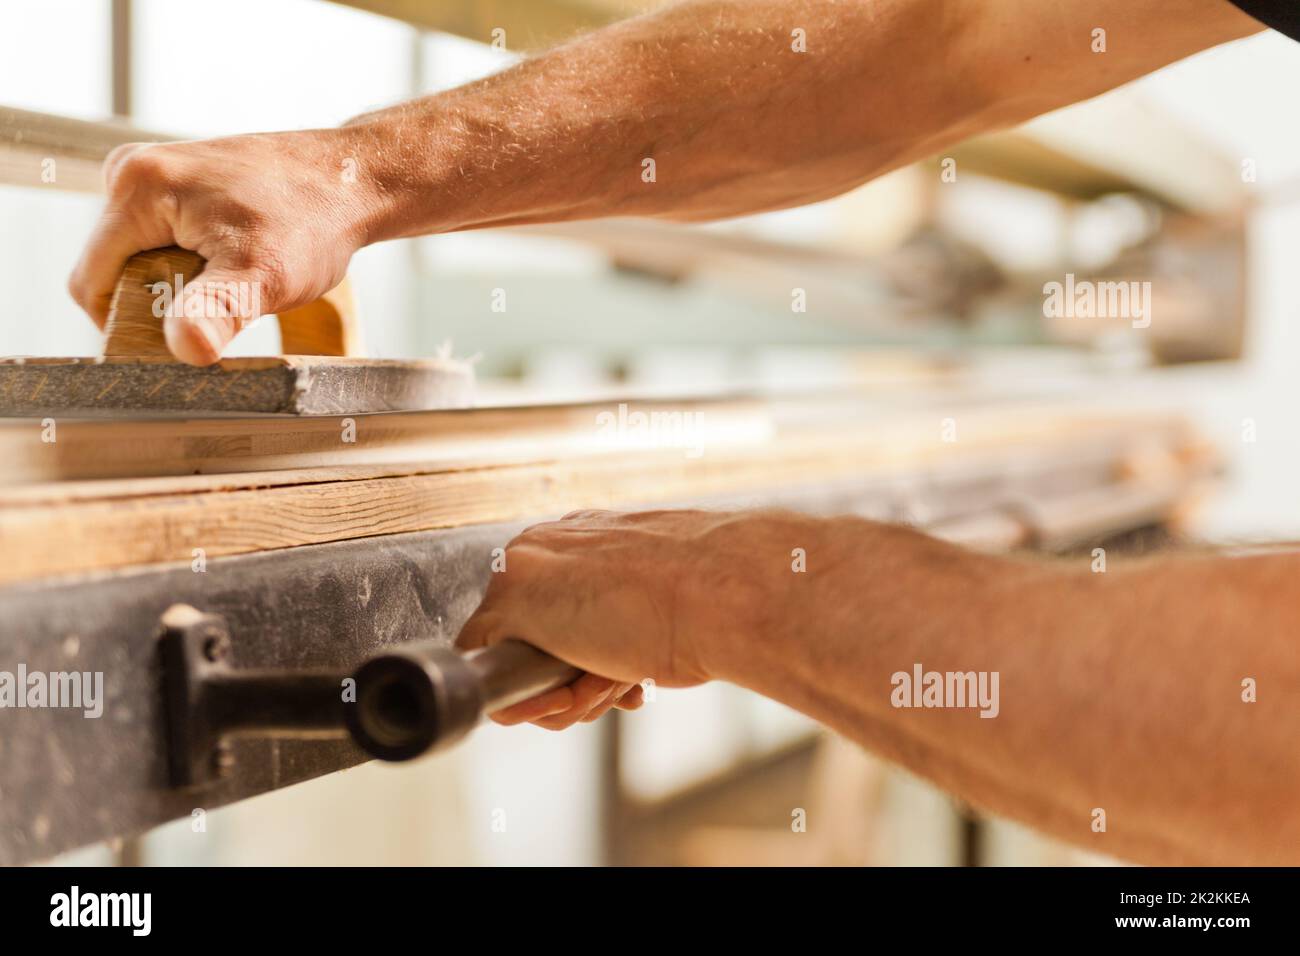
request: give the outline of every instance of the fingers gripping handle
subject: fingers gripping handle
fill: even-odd
[[[138,253],[129,259],[115,289],[105,327],[104,356],[171,356],[164,334],[163,285],[174,300],[184,286],[200,276],[207,262],[198,253],[172,246]],[[278,314],[282,355],[304,355],[357,356],[362,353],[356,305],[349,281],[346,277],[340,284],[315,301]]]
[[[176,247],[166,247],[137,254],[129,259],[115,288],[105,329],[104,355],[109,356],[165,356],[170,354],[164,335],[163,322],[164,312],[161,286],[166,285],[173,297],[188,283],[200,274],[206,262],[198,253]]]
[[[571,682],[581,675],[581,670],[520,640],[506,640],[494,646],[466,654],[463,659],[477,675],[483,691],[484,713],[490,714]]]
[[[520,640],[507,640],[488,648],[463,655],[436,642],[422,642],[402,646],[368,660],[355,672],[356,702],[346,709],[346,718],[352,738],[371,756],[390,761],[407,760],[454,743],[474,728],[483,716],[574,681],[582,671]]]

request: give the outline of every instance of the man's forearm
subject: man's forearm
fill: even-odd
[[[477,83],[362,117],[347,128],[361,162],[385,198],[368,230],[373,239],[485,226],[623,215],[710,219],[800,204],[832,196],[970,135],[1019,121],[1110,88],[1197,50],[1259,29],[1225,0],[1095,0],[1088,2],[953,0],[701,0],[614,25]],[[1093,52],[1093,28],[1108,30],[1107,52]]]
[[[1151,863],[1293,863],[1300,858],[1300,753],[1294,731],[1300,724],[1300,650],[1292,621],[1300,577],[1300,555],[1166,559],[1092,573],[1088,564],[1032,563],[974,555],[903,529],[849,521],[819,524],[804,574],[791,574],[778,599],[790,604],[781,626],[764,639],[721,650],[715,668],[722,676],[791,705],[974,803],[1100,852]],[[919,672],[997,674],[995,717],[983,718],[968,699],[966,707],[912,705],[924,689],[910,686]],[[1254,681],[1258,702],[1243,700],[1245,679]],[[1095,830],[1098,809],[1104,812],[1105,832]]]
[[[343,127],[117,149],[105,163],[108,203],[68,283],[71,294],[101,326],[126,259],[139,250],[174,244],[199,252],[209,263],[164,321],[168,345],[182,361],[208,365],[254,314],[225,290],[252,285],[267,312],[280,312],[313,300],[341,280],[353,252],[369,243],[405,236],[486,226],[634,215],[692,220],[732,216],[824,199],[962,139],[1101,92],[1182,56],[1261,28],[1225,0],[698,0],[595,32],[483,81],[360,118]],[[1095,29],[1107,30],[1107,52],[1092,52]]]

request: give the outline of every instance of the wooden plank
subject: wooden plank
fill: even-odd
[[[0,420],[0,486],[53,482],[65,489],[70,482],[94,479],[226,474],[245,472],[295,472],[263,483],[301,482],[303,469],[335,469],[310,480],[384,476],[472,463],[506,463],[655,447],[664,436],[631,428],[617,431],[620,404],[652,421],[690,422],[684,440],[701,442],[711,448],[769,440],[775,429],[772,411],[759,401],[722,399],[666,402],[596,402],[572,405],[450,410],[355,416],[350,435],[340,417],[118,420],[58,419],[52,436],[40,421]]]
[[[1157,422],[1181,427],[1181,420],[1169,414],[1114,411],[1066,400],[999,401],[967,392],[890,390],[761,399],[725,398],[610,400],[572,404],[465,409],[356,416],[350,442],[342,440],[342,420],[337,417],[300,418],[162,419],[123,421],[59,418],[53,435],[38,421],[0,420],[0,486],[34,482],[342,467],[417,466],[417,471],[470,461],[507,462],[659,447],[673,441],[711,448],[772,440],[778,431],[840,429],[870,433],[882,442],[935,444],[941,419],[957,415],[962,421],[961,442],[983,435],[991,440],[1049,436],[1067,427],[1153,427]]]
[[[986,423],[984,434],[969,421],[961,444],[915,435],[864,436],[837,429],[786,435],[776,442],[711,449],[697,458],[679,449],[600,455],[564,460],[375,478],[204,491],[187,488],[181,479],[170,479],[152,494],[149,480],[132,481],[130,491],[101,497],[7,500],[0,510],[0,549],[8,558],[0,568],[0,582],[126,566],[191,560],[196,548],[213,557],[380,535],[512,520],[582,508],[622,508],[722,494],[738,497],[758,490],[846,480],[896,480],[924,490],[938,471],[973,474],[976,482],[997,478],[990,493],[1012,502],[1027,493],[1023,481],[1046,468],[1049,481],[1059,487],[1065,479],[1051,464],[1090,449],[1104,468],[1121,475],[1138,446],[1148,455],[1154,442],[1174,456],[1184,453],[1188,435],[1178,422],[1156,422],[1149,426],[1060,421],[1052,432],[1025,428],[1016,435],[1002,421]],[[948,495],[940,494],[922,510],[932,519]],[[1188,466],[1189,481],[1199,476]]]

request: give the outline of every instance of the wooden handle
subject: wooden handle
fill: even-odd
[[[206,263],[199,254],[173,246],[139,253],[129,259],[115,289],[105,329],[104,356],[170,356],[163,332],[163,320],[166,300],[157,284],[166,284],[174,297],[182,287],[200,274]],[[288,355],[356,356],[362,353],[355,301],[349,280],[345,280],[313,303],[279,314],[278,320],[281,336],[281,353]]]
[[[145,356],[170,354],[163,333],[164,301],[155,290],[157,283],[166,283],[174,292],[201,272],[205,262],[197,253],[175,247],[166,247],[137,254],[129,259],[115,288],[105,329],[104,355],[109,356]]]
[[[341,283],[318,299],[306,305],[278,314],[282,353],[298,355],[355,356],[363,355],[355,298],[350,281],[346,276]]]

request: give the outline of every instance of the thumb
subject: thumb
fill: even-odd
[[[256,271],[215,268],[210,264],[201,274],[183,288],[180,298],[172,303],[164,318],[164,332],[167,345],[178,359],[189,364],[203,366],[216,362],[230,341],[249,323],[261,315],[263,310],[262,283]]]

